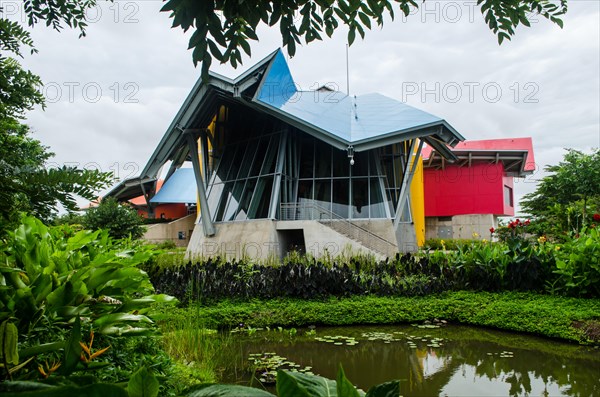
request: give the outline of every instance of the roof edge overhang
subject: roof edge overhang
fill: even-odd
[[[461,149],[451,151],[457,157],[457,165],[464,166],[473,162],[481,163],[496,164],[501,162],[505,168],[507,176],[520,177],[524,177],[533,174],[535,170],[529,170],[525,169],[529,151],[525,149],[491,150],[487,149]],[[428,168],[439,166],[438,162],[436,161],[425,166]],[[432,152],[425,160],[430,160],[436,153],[438,149],[434,147],[436,152]],[[518,165],[518,169],[511,169],[517,167]]]
[[[416,138],[426,138],[435,147],[451,162],[457,159],[445,145],[455,146],[459,142],[464,140],[464,137],[460,134],[444,120],[440,120],[435,122],[408,129],[391,132],[377,137],[364,139],[356,141],[349,141],[333,134],[303,120],[261,101],[252,100],[252,104],[278,119],[307,133],[339,149],[344,150],[351,144],[356,152],[365,151]]]

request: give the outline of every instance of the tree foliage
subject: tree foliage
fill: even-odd
[[[46,221],[57,213],[57,204],[61,204],[68,212],[77,210],[76,196],[92,201],[96,196],[96,192],[112,182],[111,174],[65,166],[52,169],[46,168],[46,163],[53,155],[47,148],[29,135],[29,127],[20,123],[26,112],[38,105],[44,106],[44,98],[40,90],[42,83],[38,76],[22,68],[18,61],[6,54],[22,58],[23,47],[29,48],[32,53],[37,52],[29,32],[18,22],[0,18],[0,187],[0,234],[9,229],[18,221],[20,212],[30,213]],[[25,0],[23,4],[30,27],[44,19],[45,24],[59,30],[64,24],[81,30],[81,35],[85,35],[85,10],[95,5],[95,0]]]
[[[128,206],[119,203],[113,198],[105,198],[98,206],[89,209],[83,218],[84,226],[89,229],[93,230],[104,229],[108,230],[110,236],[117,239],[130,237],[136,239],[142,236],[146,229],[142,226],[143,220],[138,214],[136,210]]]
[[[56,205],[61,204],[67,211],[74,211],[78,209],[76,200],[77,196],[90,200],[95,199],[97,191],[105,187],[112,179],[110,173],[103,173],[93,170],[84,170],[66,166],[53,169],[46,169],[45,162],[54,155],[37,140],[29,137],[29,128],[13,118],[0,118],[0,187],[0,230],[5,230],[19,220],[19,212],[26,212],[45,220],[49,220],[56,212]]]
[[[568,149],[562,161],[555,165],[548,166],[544,169],[551,174],[540,181],[535,192],[525,195],[521,203],[523,210],[536,217],[538,221],[546,222],[549,229],[576,230],[589,222],[589,212],[600,212],[600,149],[595,149],[589,155],[575,149]]]
[[[407,16],[420,6],[418,0],[285,0],[281,1],[259,0],[254,2],[221,0],[209,1],[179,0],[165,0],[162,11],[170,12],[173,19],[173,27],[179,27],[185,31],[192,29],[193,33],[189,41],[189,49],[193,49],[192,57],[195,64],[202,62],[204,76],[207,72],[213,58],[223,63],[229,63],[235,67],[242,62],[242,51],[250,57],[251,53],[250,41],[259,39],[257,32],[259,26],[264,25],[279,28],[283,45],[291,56],[295,55],[297,45],[323,39],[323,35],[330,37],[342,26],[347,27],[347,39],[350,46],[359,34],[364,39],[366,30],[371,30],[374,26],[381,27],[388,18],[393,21],[397,13]],[[500,44],[505,40],[510,40],[519,25],[530,26],[529,18],[531,14],[537,14],[563,27],[561,16],[567,12],[567,0],[561,0],[557,3],[546,0],[478,0],[477,3],[488,27],[496,35]]]

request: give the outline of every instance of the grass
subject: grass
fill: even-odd
[[[218,381],[220,373],[227,357],[226,352],[232,344],[232,339],[228,334],[220,333],[205,326],[203,317],[193,308],[188,308],[183,316],[181,311],[176,316],[166,312],[166,319],[158,322],[162,335],[162,348],[176,363],[179,383],[187,387],[197,383],[213,383]]]
[[[258,300],[246,302],[224,301],[208,306],[193,306],[170,313],[172,319],[185,318],[193,312],[193,321],[205,327],[216,329],[232,328],[241,324],[253,327],[277,326],[292,327],[311,325],[345,325],[411,323],[438,318],[454,322],[533,334],[585,344],[600,343],[585,333],[581,324],[593,324],[600,320],[600,300],[557,297],[539,294],[506,292],[502,293],[470,292],[460,291],[422,297],[385,297],[363,296],[339,299],[334,298],[322,301],[290,299]]]

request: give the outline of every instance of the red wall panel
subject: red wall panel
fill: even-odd
[[[502,163],[496,164],[475,164],[470,167],[466,166],[462,167],[451,165],[442,170],[430,169],[425,169],[424,174],[425,208],[425,216],[447,216],[473,214],[514,215],[514,208],[504,206],[504,183],[508,184],[512,188],[512,177],[505,177]]]

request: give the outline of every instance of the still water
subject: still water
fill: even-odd
[[[421,396],[571,396],[589,397],[600,396],[600,349],[591,347],[584,347],[526,335],[462,326],[432,326],[403,325],[397,326],[324,327],[313,330],[260,330],[250,333],[237,333],[232,336],[230,360],[223,373],[223,382],[250,385],[274,390],[267,371],[279,365],[335,379],[338,366],[342,364],[347,377],[361,389],[366,390],[373,385],[396,379],[401,380],[401,393],[404,397]],[[267,385],[261,385],[260,377]]]

